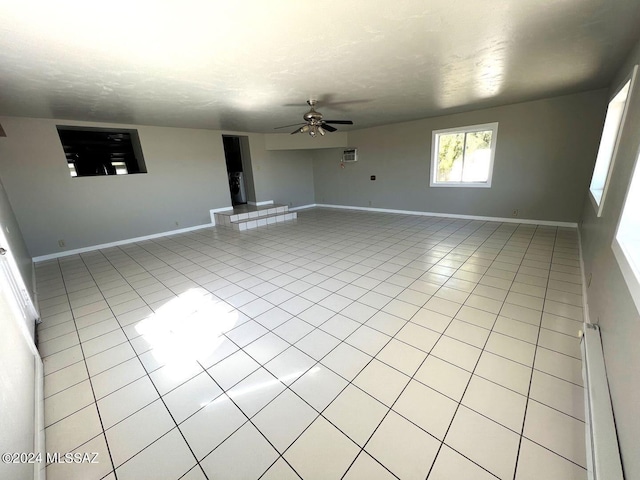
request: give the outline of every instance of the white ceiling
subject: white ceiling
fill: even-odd
[[[263,132],[274,132],[273,127],[300,122],[309,96],[326,101],[317,108],[329,119],[351,118],[359,128],[605,87],[640,34],[640,0],[333,0],[311,1],[283,0],[163,0],[64,1],[0,0],[0,115],[6,115]]]

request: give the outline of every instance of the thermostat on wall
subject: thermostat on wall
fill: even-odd
[[[357,148],[350,148],[344,150],[342,156],[342,162],[346,163],[349,162],[355,162],[358,160],[357,155]]]

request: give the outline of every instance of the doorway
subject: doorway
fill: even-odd
[[[237,136],[223,135],[223,141],[231,201],[233,206],[247,204],[248,200],[247,191],[247,173],[245,166],[248,162],[243,157],[243,152],[242,137]]]

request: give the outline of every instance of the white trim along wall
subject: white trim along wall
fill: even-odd
[[[376,212],[381,213],[392,213],[408,215],[440,217],[510,223],[516,223],[574,228],[577,228],[577,224],[572,222],[563,222],[523,219],[480,216],[450,214],[442,213],[387,209],[368,207],[322,204],[309,204],[288,209],[294,211],[312,208],[316,207],[351,210]],[[144,236],[91,246],[36,257],[32,258],[34,262],[44,261],[106,248],[148,240],[213,227],[215,226],[215,219],[211,223]],[[212,219],[213,219],[216,212],[229,210],[233,207],[224,207],[210,210]],[[272,204],[274,201],[267,201],[260,204]]]

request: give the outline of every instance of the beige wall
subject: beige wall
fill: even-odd
[[[30,256],[34,257],[210,223],[209,210],[231,205],[221,131],[109,124],[10,117],[0,117],[7,136],[0,139],[0,175],[19,224]],[[138,131],[148,173],[124,176],[71,178],[56,128],[58,124],[134,128]],[[245,137],[250,150],[251,168],[248,172],[249,198],[259,201],[272,200],[294,206],[309,204],[314,202],[312,159],[308,151],[266,151],[264,134],[223,132]],[[64,240],[65,248],[58,247],[58,240]]]
[[[210,223],[209,209],[230,204],[228,185],[221,134],[213,131],[141,126],[125,126],[138,129],[148,173],[122,176],[70,178],[65,156],[56,130],[56,124],[108,126],[103,124],[25,118],[5,117],[0,120],[8,136],[0,143],[0,174],[31,256],[61,252],[57,240],[64,239],[67,250]]]
[[[585,275],[593,278],[587,292],[590,319],[601,327],[606,366],[626,480],[640,480],[640,449],[637,444],[640,433],[640,333],[640,316],[613,253],[611,246],[640,146],[640,86],[637,78],[634,92],[629,100],[629,107],[607,195],[604,202],[602,216],[598,218],[591,202],[585,193],[581,230]],[[619,72],[608,95],[612,97],[630,73],[634,65],[640,63],[640,43],[638,43]]]
[[[271,151],[266,148],[266,140],[269,135],[261,134],[244,134],[248,136],[251,155],[251,162],[256,201],[259,202],[272,200],[276,203],[289,205],[294,207],[314,203],[313,162],[312,152],[305,150],[283,150]]]
[[[322,136],[311,137],[309,134],[298,134],[292,135],[291,133],[273,134],[268,134],[264,135],[265,139],[265,148],[268,150],[297,150],[310,149],[343,148],[348,146],[348,136],[347,132],[342,132],[338,131]]]
[[[518,209],[520,218],[551,221],[576,222],[580,216],[584,194],[593,164],[606,105],[606,90],[598,90],[584,93],[541,100],[349,132],[349,145],[358,148],[359,162],[339,168],[340,150],[314,151],[314,175],[316,202],[320,203],[496,217],[511,217],[513,210]],[[429,187],[429,174],[432,130],[486,123],[499,122],[492,188],[453,188]],[[376,175],[376,181],[370,181],[370,175]]]
[[[23,236],[16,218],[1,180],[0,181],[0,226],[3,235],[6,239],[7,245],[0,245],[2,247],[10,251],[18,267],[20,275],[32,299],[34,299],[33,284],[34,280],[33,277],[32,258],[29,254]],[[0,138],[0,144],[6,139]],[[32,331],[34,327],[30,327]]]
[[[517,208],[521,218],[566,221],[577,221],[597,144],[606,101],[606,91],[594,91],[580,94],[350,132],[345,140],[339,132],[338,143],[358,147],[360,162],[339,169],[341,148],[311,150],[277,142],[284,150],[273,150],[273,135],[224,132],[246,136],[251,156],[250,194],[257,202],[271,200],[293,206],[323,203],[489,216],[508,217]],[[70,178],[55,126],[61,124],[108,126],[104,124],[9,117],[0,118],[8,136],[0,141],[0,172],[31,257],[210,223],[208,210],[230,205],[221,131],[121,125],[116,127],[138,128],[148,173],[127,176]],[[428,188],[431,130],[494,121],[500,122],[492,189],[449,188]],[[58,240],[64,240],[65,248],[58,247]],[[375,183],[369,180],[370,175],[377,175]]]

